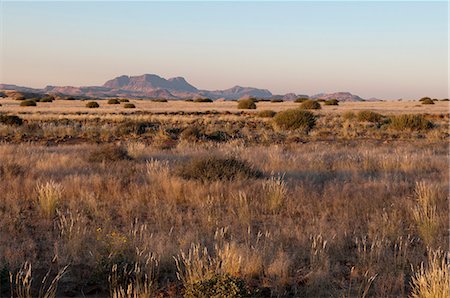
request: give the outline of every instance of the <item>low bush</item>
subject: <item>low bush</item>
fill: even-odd
[[[130,109],[136,108],[136,106],[134,104],[130,103],[125,103],[123,107],[128,109],[132,108]]]
[[[433,100],[429,98],[425,99],[420,101],[422,101],[422,104],[435,104]]]
[[[257,113],[257,116],[263,118],[271,118],[275,116],[276,114],[276,112],[272,110],[262,110]]]
[[[150,101],[155,102],[165,103],[169,101],[166,99],[153,99]]]
[[[329,99],[331,100],[327,100],[323,103],[326,105],[332,105],[336,106],[339,105],[339,101],[336,99]]]
[[[33,100],[23,100],[20,104],[20,106],[35,106],[37,105],[35,101]]]
[[[154,124],[147,122],[126,121],[116,126],[115,133],[118,136],[126,136],[130,134],[139,135],[146,133],[147,129],[154,126]]]
[[[272,103],[277,103],[284,102],[284,100],[282,99],[273,99],[269,101]]]
[[[180,133],[180,139],[190,141],[195,141],[199,140],[202,136],[201,130],[198,127],[194,126],[190,126],[186,128]]]
[[[207,298],[213,297],[230,298],[251,297],[251,294],[244,280],[238,277],[235,277],[229,274],[218,274],[209,279],[203,280],[198,281],[187,287],[183,297],[187,298],[202,297]]]
[[[422,97],[419,101],[423,102],[423,101],[427,100],[431,100],[431,98],[429,97]]]
[[[209,103],[213,102],[213,100],[209,98],[198,98],[194,100],[194,102],[205,103]]]
[[[234,158],[227,158],[212,156],[208,157],[194,158],[179,167],[176,172],[181,177],[185,179],[191,179],[205,181],[227,180],[248,179],[253,179],[261,177],[262,173],[249,164],[248,162],[239,160]]]
[[[41,98],[40,97],[39,102],[53,102],[54,98],[55,97],[49,96]]]
[[[302,103],[310,99],[307,98],[298,98],[293,101],[297,103]]]
[[[301,102],[300,108],[306,110],[312,110],[321,109],[321,106],[319,102],[314,100],[307,100],[302,103]]]
[[[93,101],[89,102],[86,104],[87,109],[88,108],[99,108],[99,104],[97,102]]]
[[[107,145],[103,145],[98,148],[90,153],[88,157],[88,161],[91,162],[114,162],[124,160],[130,160],[131,158],[128,154],[127,150],[121,146],[118,146],[109,144]]]
[[[23,124],[23,120],[18,116],[14,115],[8,115],[0,114],[0,123],[7,125],[15,126],[19,126]]]
[[[218,142],[225,142],[231,139],[231,137],[227,132],[219,130],[216,130],[205,135],[204,137],[208,140]]]
[[[121,98],[120,100],[119,98],[119,102],[124,103],[125,102],[129,102],[129,100],[125,98]]]
[[[433,123],[425,118],[423,115],[415,114],[402,114],[404,115],[392,116],[390,119],[389,127],[396,130],[427,130],[433,128]]]
[[[113,105],[120,104],[120,101],[117,99],[109,99],[107,103]]]
[[[356,118],[356,114],[354,112],[350,111],[347,111],[343,113],[342,116],[344,120],[352,120]]]
[[[384,116],[380,114],[372,111],[365,110],[357,113],[356,116],[357,121],[362,122],[366,122],[377,123],[381,121],[383,117]]]
[[[449,99],[447,98],[443,99],[439,100],[441,101],[449,101]]]
[[[185,99],[185,102],[193,102],[195,100],[191,99]]]
[[[238,104],[237,108],[240,109],[256,109],[256,105],[254,101],[251,99],[242,99],[238,101]]]
[[[274,123],[279,129],[288,130],[296,130],[300,129],[308,131],[314,127],[316,123],[316,117],[312,112],[305,111],[298,109],[290,109],[284,111],[278,112],[273,119]]]

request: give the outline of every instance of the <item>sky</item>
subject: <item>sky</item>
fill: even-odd
[[[158,2],[82,1],[24,2],[0,0],[0,83],[40,88],[50,85],[92,86],[101,84],[120,75],[137,75],[152,73],[167,78],[181,76],[197,88],[210,90],[225,89],[237,85],[269,89],[274,94],[294,93],[310,95],[325,92],[348,91],[366,98],[376,97],[386,99],[414,99],[426,96],[441,98],[448,97],[448,25],[448,1],[433,2],[427,1],[376,2],[372,1],[224,2]]]

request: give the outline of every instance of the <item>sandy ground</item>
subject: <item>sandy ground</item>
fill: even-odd
[[[21,107],[19,101],[6,98],[0,100],[0,112],[19,113],[23,112],[27,113],[34,112],[53,114],[67,113],[69,114],[83,112],[96,114],[111,113],[127,113],[139,111],[154,112],[175,112],[180,111],[189,112],[214,111],[223,112],[227,111],[234,112],[243,111],[237,109],[237,103],[232,101],[221,101],[210,103],[199,103],[180,101],[171,101],[164,103],[148,101],[149,100],[130,100],[130,102],[136,105],[136,109],[127,109],[123,108],[123,104],[119,105],[111,105],[107,104],[107,100],[97,100],[101,108],[91,109],[85,107],[87,101],[78,101],[57,100],[51,103],[37,103],[37,107]],[[449,113],[449,102],[437,102],[433,105],[423,105],[417,101],[394,101],[392,102],[345,102],[339,103],[339,106],[323,106],[319,113],[340,113],[350,111],[370,110],[385,114],[412,113],[425,113],[436,114]],[[297,107],[301,104],[292,102],[273,103],[269,102],[259,102],[255,111],[266,110],[270,110],[279,111]]]

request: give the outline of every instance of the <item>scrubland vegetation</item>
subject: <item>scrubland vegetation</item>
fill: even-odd
[[[391,115],[368,111],[327,114],[297,108],[276,113],[270,110],[217,113],[200,112],[109,114],[41,114],[29,113],[0,115],[0,283],[0,296],[29,297],[82,296],[140,297],[449,297],[448,277],[448,115],[401,114]]]

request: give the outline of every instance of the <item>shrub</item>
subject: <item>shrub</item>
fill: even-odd
[[[129,102],[129,100],[125,98],[121,98],[120,100],[119,98],[119,102],[124,103],[125,102]]]
[[[307,98],[298,98],[293,101],[297,103],[302,103],[310,99]]]
[[[237,108],[240,109],[256,109],[256,105],[254,101],[251,99],[243,99],[238,101],[238,105]]]
[[[182,140],[195,141],[196,141],[201,138],[202,134],[199,128],[195,126],[190,126],[186,128],[181,132],[180,137]]]
[[[150,101],[155,102],[159,102],[164,103],[169,101],[166,99],[153,99]]]
[[[212,156],[208,157],[193,158],[189,161],[178,168],[177,173],[180,176],[185,179],[192,179],[206,181],[226,180],[247,179],[261,178],[262,174],[259,170],[257,170],[247,162],[232,158],[226,158]]]
[[[391,120],[389,126],[391,128],[398,130],[425,130],[430,129],[433,127],[433,123],[425,118],[423,115],[415,114],[404,114],[402,115],[394,116],[390,118]]]
[[[209,98],[198,98],[193,101],[195,102],[204,103],[208,103],[213,102],[213,100]]]
[[[365,110],[357,113],[356,116],[357,120],[361,122],[368,122],[377,123],[381,121],[383,117],[381,114],[371,111]]]
[[[23,124],[23,120],[19,117],[15,115],[8,115],[0,114],[0,123],[7,125],[10,125],[19,126]]]
[[[48,96],[46,97],[41,98],[40,97],[39,102],[53,102],[54,98],[52,96]]]
[[[206,139],[213,141],[220,142],[225,142],[232,138],[231,137],[228,133],[220,130],[215,130],[217,131],[214,131],[205,135]]]
[[[89,102],[86,104],[87,109],[88,108],[99,108],[99,104],[97,102],[93,101]]]
[[[136,108],[136,106],[134,104],[130,103],[126,103],[126,105],[125,103],[123,107],[126,108]]]
[[[153,126],[153,124],[148,122],[143,122],[127,121],[117,125],[115,131],[116,135],[121,136],[125,136],[131,134],[140,135],[146,133],[147,128]]]
[[[449,101],[449,99],[447,98],[443,99],[439,100],[441,101]]]
[[[427,100],[431,100],[431,98],[429,97],[422,97],[419,101],[423,102],[423,101]]]
[[[272,110],[263,110],[257,113],[258,118],[259,117],[264,118],[271,118],[275,116],[276,114],[276,112]]]
[[[116,104],[120,104],[120,101],[117,99],[109,99],[107,103],[110,104],[115,105]]]
[[[433,100],[429,98],[422,100],[422,104],[435,104]]]
[[[187,287],[184,296],[189,298],[198,297],[208,298],[211,297],[219,298],[250,297],[250,292],[247,288],[245,281],[239,277],[235,277],[229,274],[216,274],[211,278],[198,281]]]
[[[302,103],[301,102],[300,108],[305,110],[309,110],[314,109],[312,110],[321,109],[321,106],[319,102],[314,100],[307,100]]]
[[[273,99],[269,101],[272,103],[277,103],[284,102],[284,100],[282,99]]]
[[[130,160],[131,158],[128,154],[127,150],[123,147],[109,144],[107,145],[103,145],[101,146],[97,149],[91,152],[88,158],[89,163],[90,162],[114,162],[122,160]]]
[[[311,129],[315,126],[316,122],[316,116],[310,112],[297,109],[290,109],[284,111],[278,112],[273,119],[276,126],[281,129],[288,130],[293,130],[302,129],[307,131]]]
[[[185,99],[185,102],[193,102],[195,100],[191,99]]]
[[[326,105],[335,105],[335,106],[339,105],[339,101],[336,99],[329,99],[331,100],[327,100],[323,103]]]
[[[33,100],[23,100],[20,104],[20,106],[35,106],[37,105],[35,101]]]

